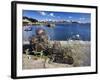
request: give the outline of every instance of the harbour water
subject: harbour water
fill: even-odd
[[[90,24],[86,24],[72,23],[68,23],[64,24],[55,24],[55,26],[53,27],[48,27],[45,25],[39,25],[25,26],[21,29],[24,29],[22,31],[23,39],[24,41],[28,41],[32,36],[36,35],[35,31],[39,28],[41,28],[45,30],[50,40],[67,41],[65,40],[77,40],[90,41],[91,39],[91,26],[90,28],[91,25]]]

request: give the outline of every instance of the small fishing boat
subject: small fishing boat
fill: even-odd
[[[50,27],[55,27],[55,24],[51,23],[49,23],[45,26]]]
[[[28,27],[30,28],[27,28],[23,31],[32,31],[32,27]]]

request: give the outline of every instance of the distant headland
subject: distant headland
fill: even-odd
[[[91,24],[89,23],[82,23],[78,21],[66,20],[57,20],[59,21],[55,20],[45,20],[41,21],[43,20],[40,21],[36,19],[27,17],[25,16],[23,16],[22,20],[23,26],[32,25],[42,25],[55,24]]]

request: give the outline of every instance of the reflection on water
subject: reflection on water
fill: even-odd
[[[43,28],[46,32],[50,40],[62,40],[60,41],[64,40],[62,41],[69,40],[77,40],[90,41],[91,37],[90,36],[91,31],[90,33],[91,29],[90,31],[90,24],[56,24],[55,27],[48,27],[44,25],[39,25],[25,26],[23,28],[23,40],[25,41],[29,40],[29,38],[33,36],[34,34],[35,36],[35,31],[39,28]]]

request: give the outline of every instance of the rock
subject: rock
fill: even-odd
[[[63,63],[69,64],[70,65],[74,63],[74,61],[72,57],[68,56],[67,58],[63,58]]]

